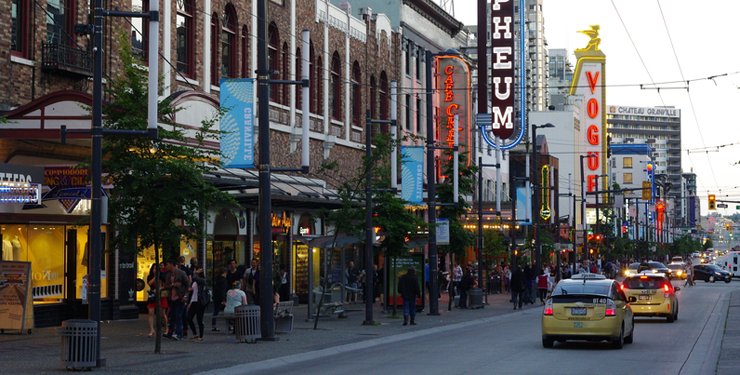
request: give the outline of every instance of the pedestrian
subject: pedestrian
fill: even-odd
[[[241,289],[241,281],[235,281],[231,284],[231,288],[226,294],[226,301],[224,311],[224,315],[233,315],[235,307],[248,304],[247,298],[245,293]],[[229,319],[229,332],[233,332],[234,323],[234,319]]]
[[[290,298],[290,289],[288,284],[286,264],[280,264],[280,270],[281,284],[278,290],[279,296],[280,301],[288,301]]]
[[[525,282],[525,293],[523,298],[525,304],[532,304],[535,302],[535,298],[533,295],[534,291],[534,287],[533,283],[536,275],[528,263],[524,268],[523,271]]]
[[[156,299],[157,296],[156,291],[156,281],[157,263],[152,263],[149,274],[147,277],[147,282],[150,288],[148,302],[147,306],[149,314],[148,315],[150,332],[147,337],[154,337],[155,331],[155,321]],[[167,327],[167,315],[163,313],[168,308],[167,299],[166,297],[162,297],[162,293],[160,291],[160,310],[159,314],[161,317],[165,327]],[[163,274],[160,272],[160,290],[162,285],[164,285]]]
[[[517,304],[520,310],[522,309],[523,299],[523,294],[525,293],[526,287],[524,272],[522,270],[521,266],[517,266],[516,269],[512,275],[510,286],[512,295],[512,301],[514,305],[514,310],[518,309],[517,308]]]
[[[692,286],[694,285],[693,276],[693,269],[691,260],[689,260],[685,268],[686,276],[686,280],[684,286],[685,288],[688,284],[688,286]]]
[[[188,279],[188,289],[192,283],[193,268],[186,265],[186,258],[183,256],[176,257],[177,267],[187,275]],[[190,295],[189,294],[183,306],[182,312],[183,332],[183,337],[188,337],[188,329],[187,322],[189,302]],[[191,258],[191,265],[193,261],[197,264],[197,258],[193,257],[195,258]]]
[[[468,292],[473,286],[475,282],[475,278],[473,277],[472,272],[469,271],[465,273],[458,285],[458,287],[460,294],[459,302],[458,307],[461,308],[467,308],[467,300]]]
[[[409,317],[411,325],[416,325],[415,321],[416,311],[416,298],[421,296],[420,288],[418,279],[416,275],[416,271],[414,266],[408,266],[408,272],[399,279],[397,290],[402,297],[403,303],[404,326],[409,324]]]
[[[259,306],[261,303],[260,298],[261,300],[261,290],[260,292],[261,284],[260,280],[261,278],[261,264],[258,263],[256,269],[253,273],[252,282],[252,287],[254,295],[254,303]]]
[[[543,304],[544,306],[547,295],[549,280],[549,275],[544,268],[542,269],[540,275],[537,276],[537,287],[542,306]]]
[[[505,290],[506,293],[510,293],[510,283],[512,275],[511,268],[510,270],[509,264],[505,265],[503,273]]]
[[[192,340],[203,341],[204,331],[204,327],[203,318],[208,298],[206,295],[204,274],[202,268],[195,268],[193,271],[193,281],[189,289],[190,295],[190,302],[188,308],[188,314],[187,321],[193,336],[189,339]],[[193,321],[193,318],[197,318],[197,328]]]
[[[451,278],[452,284],[450,288],[450,298],[454,299],[457,291],[458,286],[463,276],[463,272],[459,262],[455,262],[455,266],[453,270],[452,269],[452,274]],[[460,305],[455,305],[458,307]]]
[[[229,289],[229,286],[227,282],[226,276],[228,272],[228,267],[222,267],[220,274],[216,278],[214,283],[213,292],[213,304],[214,306],[212,318],[212,331],[220,331],[217,326],[217,315],[224,310],[226,303],[226,294]]]
[[[346,302],[351,303],[357,302],[358,281],[361,273],[358,269],[354,267],[354,262],[351,261],[347,263],[345,271],[346,287],[347,287],[346,298]]]
[[[238,273],[237,268],[237,264],[235,259],[230,259],[228,264],[229,270],[226,277],[227,277],[227,281],[229,285],[232,285],[234,281],[241,281],[243,274]]]
[[[177,268],[175,260],[169,260],[165,262],[165,268],[169,273],[165,288],[170,291],[170,298],[168,301],[170,311],[169,326],[169,332],[163,336],[177,340],[183,338],[183,325],[182,312],[186,301],[189,282],[188,278],[184,271]]]
[[[243,276],[242,281],[242,286],[247,296],[248,302],[251,304],[255,304],[255,300],[253,286],[253,278],[254,274],[257,270],[258,266],[258,260],[253,258],[250,262],[251,267],[246,269]]]

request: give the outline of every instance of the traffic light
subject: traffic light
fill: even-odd
[[[650,200],[651,198],[651,181],[643,181],[642,184],[643,189],[642,192],[642,199],[645,200]]]
[[[708,194],[708,210],[716,210],[716,199],[714,194],[710,194],[709,196]]]
[[[730,229],[730,223],[726,223],[726,230],[729,231]]]

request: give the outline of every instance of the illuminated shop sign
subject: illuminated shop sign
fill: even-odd
[[[540,217],[544,220],[549,220],[551,216],[550,195],[551,190],[546,187],[551,187],[551,181],[550,168],[547,164],[541,167],[541,183],[542,189],[540,189],[541,193],[541,200]]]
[[[458,144],[466,147],[465,151],[469,151],[470,143],[470,74],[467,64],[457,56],[441,56],[437,58],[438,76],[437,86],[439,107],[438,138],[449,147],[454,147],[454,116],[458,115]]]
[[[7,164],[0,163],[0,204],[40,204],[41,186],[44,176],[44,171],[42,167]]]

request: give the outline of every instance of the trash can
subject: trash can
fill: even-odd
[[[249,342],[254,341],[261,336],[260,315],[260,307],[256,305],[242,305],[236,307],[234,311],[235,327],[235,335],[237,340],[241,341],[243,340]]]
[[[89,368],[96,367],[97,363],[97,351],[96,342],[98,330],[98,326],[95,321],[86,319],[73,319],[64,321],[59,332],[62,338],[61,359],[63,365],[67,368]]]
[[[483,296],[482,289],[478,288],[471,288],[468,292],[468,308],[483,308]]]

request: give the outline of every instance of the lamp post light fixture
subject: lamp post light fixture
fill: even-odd
[[[541,193],[541,189],[537,189],[539,183],[538,176],[538,161],[537,157],[538,155],[536,135],[536,129],[541,128],[553,128],[556,126],[550,123],[547,123],[543,125],[538,125],[532,124],[532,156],[533,168],[532,181],[534,199],[533,200],[533,210],[532,215],[534,219],[535,241],[535,265],[537,274],[541,273],[541,248],[539,220],[540,216],[539,209],[540,206],[539,199]]]

